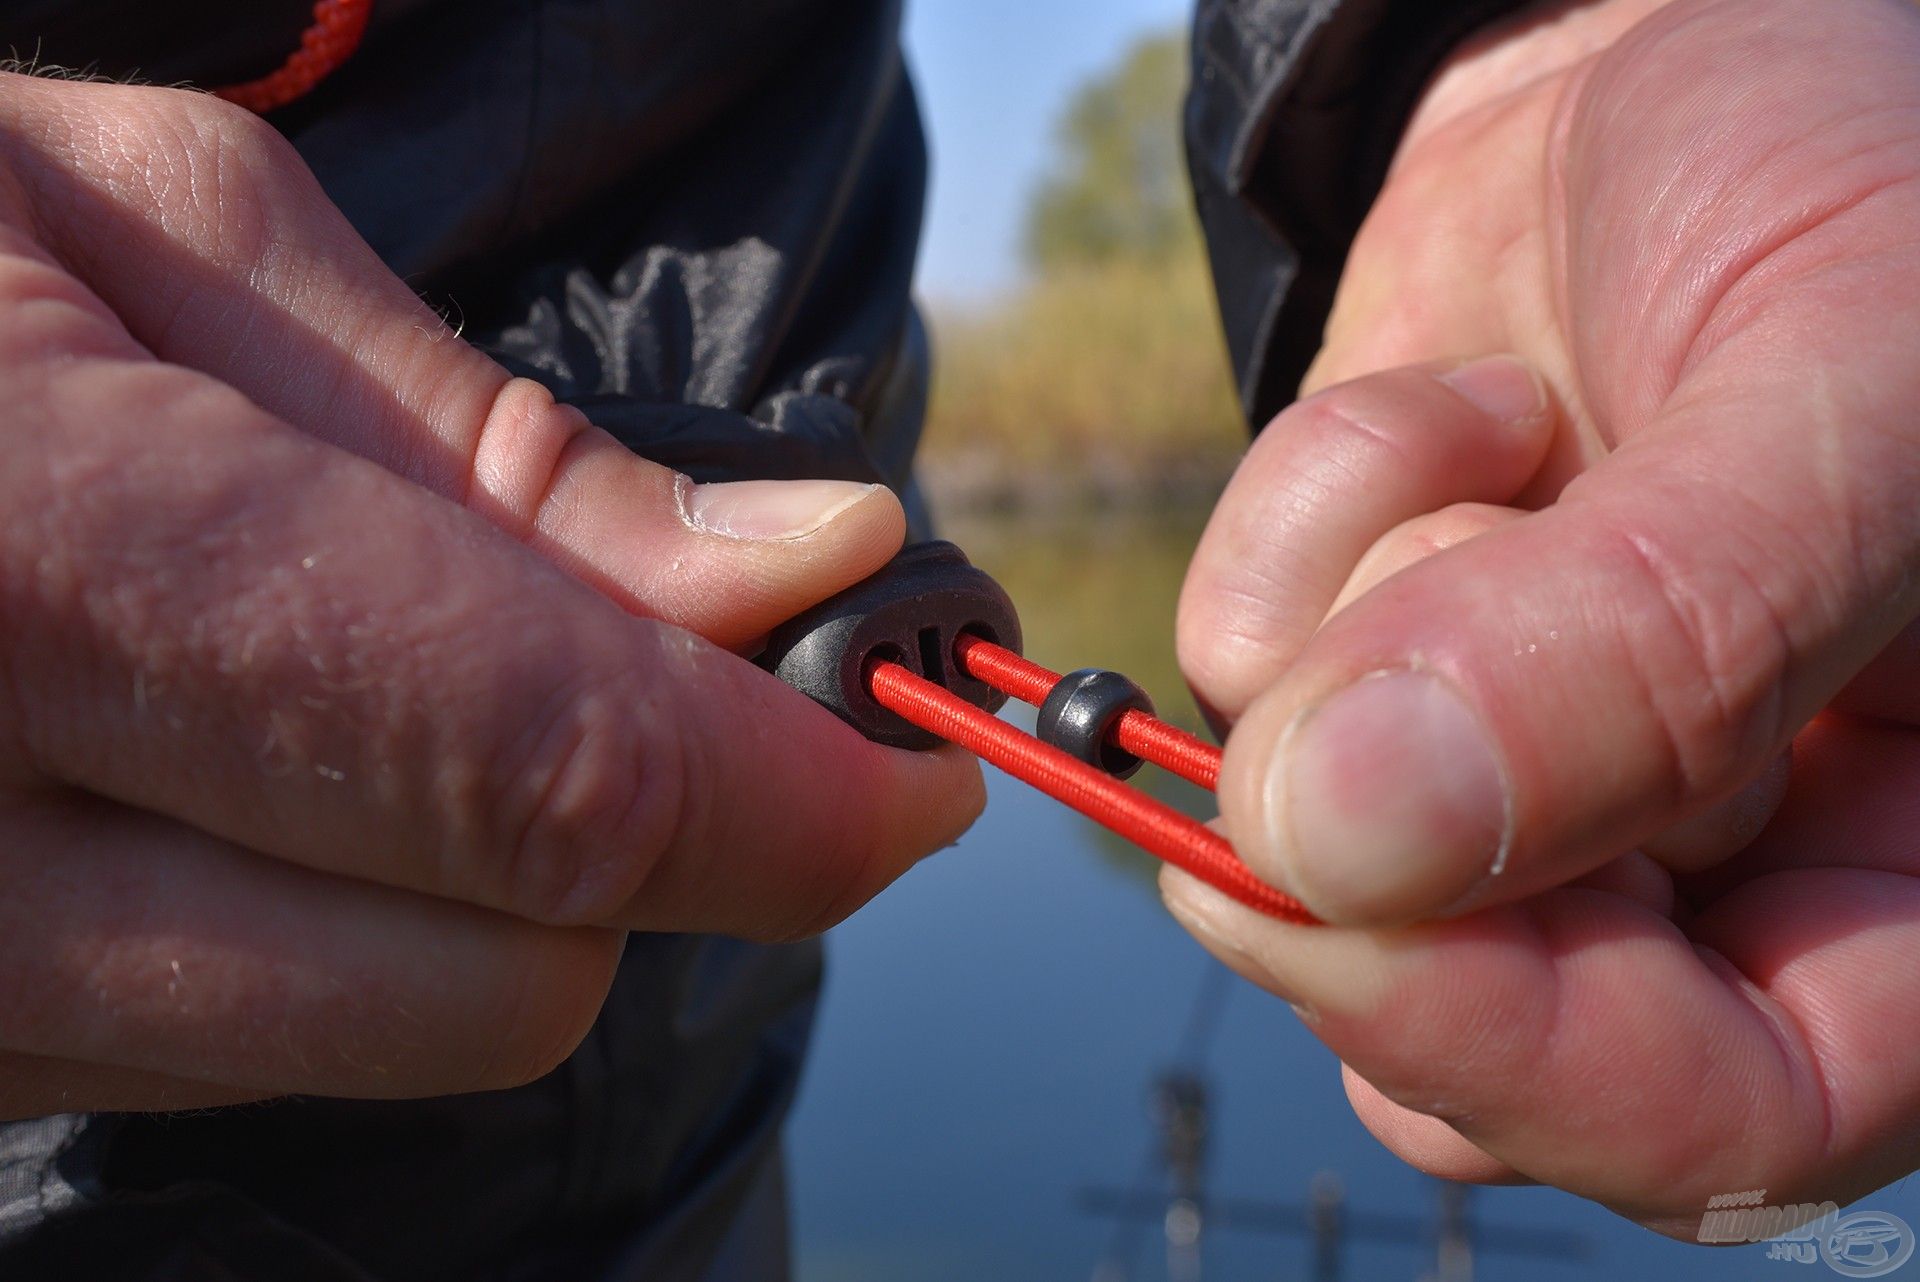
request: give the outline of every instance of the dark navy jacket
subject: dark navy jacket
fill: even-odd
[[[927,171],[922,131],[898,46],[898,0],[378,0],[362,49],[313,95],[273,115],[341,208],[394,270],[465,321],[465,334],[576,403],[635,449],[699,477],[882,477],[907,494],[929,360],[909,291]],[[296,1099],[193,1116],[69,1115],[0,1127],[0,1279],[89,1282],[124,1279],[309,1280],[782,1278],[787,1270],[779,1133],[805,1047],[820,971],[816,944],[766,948],[717,938],[633,936],[604,1014],[577,1054],[548,1078],[514,1091],[412,1103]],[[1420,84],[1454,40],[1517,0],[1200,0],[1187,119],[1191,163],[1247,414],[1258,425],[1285,404],[1312,354],[1341,262]],[[310,18],[310,0],[17,0],[0,7],[0,51],[102,74],[208,86],[249,80],[277,66]]]

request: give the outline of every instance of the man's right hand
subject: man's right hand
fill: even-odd
[[[1183,657],[1200,696],[1231,724],[1219,792],[1225,828],[1243,859],[1335,926],[1306,929],[1262,918],[1175,871],[1163,876],[1170,906],[1218,954],[1298,1008],[1345,1065],[1355,1110],[1386,1146],[1425,1171],[1457,1180],[1540,1180],[1687,1239],[1717,1194],[1764,1187],[1773,1205],[1850,1201],[1920,1166],[1920,1058],[1906,1033],[1920,1017],[1920,504],[1920,19],[1896,0],[1561,0],[1467,46],[1432,84],[1349,261],[1310,395],[1260,437],[1215,513],[1182,596]]]
[[[877,747],[727,650],[875,570],[900,546],[904,520],[885,489],[825,481],[698,486],[639,458],[461,342],[354,234],[283,140],[249,114],[189,92],[47,82],[4,75],[0,90],[0,766],[0,1117],[70,1110],[191,1107],[294,1092],[393,1098],[504,1086],[542,1074],[570,1050],[598,1013],[628,927],[790,938],[823,929],[964,828],[982,804],[977,768],[954,749],[919,755]]]

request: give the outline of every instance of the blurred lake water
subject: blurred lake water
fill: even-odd
[[[990,769],[987,814],[957,847],[932,858],[831,935],[825,1004],[790,1137],[800,1282],[1034,1282],[1089,1278],[1116,1244],[1115,1224],[1081,1209],[1090,1187],[1132,1187],[1154,1164],[1153,1079],[1174,1060],[1213,962],[1163,913],[1154,890],[1153,861],[1053,802]],[[1438,1186],[1395,1160],[1352,1117],[1334,1060],[1280,1002],[1230,976],[1204,1060],[1212,1101],[1208,1186],[1213,1197],[1303,1203],[1318,1172],[1337,1173],[1351,1214],[1433,1218]],[[1139,679],[1170,718],[1198,726],[1172,653],[1174,606],[1199,515],[1136,513],[1080,519],[1009,516],[945,522],[942,531],[1003,582],[1022,611],[1030,657],[1054,667],[1113,666]],[[1580,1234],[1589,1251],[1578,1261],[1478,1252],[1471,1276],[1497,1282],[1638,1279],[1814,1281],[1830,1270],[1767,1259],[1765,1247],[1710,1249],[1665,1241],[1571,1196],[1534,1188],[1475,1191],[1471,1210],[1480,1224]],[[1223,1228],[1202,1239],[1206,1279],[1314,1278],[1308,1242]],[[1386,1282],[1434,1276],[1431,1246],[1351,1242],[1342,1278]],[[1144,1282],[1168,1276],[1160,1223],[1135,1228],[1124,1276]],[[1197,814],[1210,814],[1211,799],[1147,766],[1134,780]],[[1920,1188],[1904,1185],[1862,1201],[1920,1227]],[[1162,1181],[1140,1186],[1161,1198]]]

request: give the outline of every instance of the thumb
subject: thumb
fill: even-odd
[[[1753,5],[1751,21],[1722,20],[1730,8],[1674,4],[1590,66],[1586,86],[1566,101],[1543,225],[1557,323],[1597,439],[1623,442],[1544,510],[1448,550],[1387,580],[1334,617],[1237,727],[1222,767],[1222,810],[1241,853],[1325,916],[1352,923],[1392,923],[1518,897],[1580,875],[1740,790],[1920,609],[1920,419],[1920,307],[1920,100],[1907,73],[1920,40],[1910,5]]]
[[[1764,385],[1693,399],[1572,485],[1557,504],[1444,551],[1392,577],[1329,619],[1280,681],[1252,705],[1227,744],[1219,795],[1230,834],[1246,861],[1333,922],[1385,925],[1523,896],[1584,874],[1680,820],[1724,800],[1764,770],[1800,728],[1920,609],[1920,512],[1909,499],[1916,444],[1896,407],[1915,393],[1910,376],[1857,382],[1878,391],[1819,411]]]
[[[7,103],[0,107],[0,163],[21,177],[17,223],[46,232],[51,253],[111,308],[132,335],[159,359],[209,374],[306,433],[364,457],[484,516],[626,607],[734,647],[880,568],[900,546],[906,525],[897,500],[884,487],[842,481],[750,482],[701,486],[633,454],[535,383],[517,379],[459,337],[383,264],[337,210],[287,141],[253,114],[201,94],[175,90],[50,82],[9,75]]]

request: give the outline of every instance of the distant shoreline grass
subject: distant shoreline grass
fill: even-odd
[[[920,469],[935,503],[954,508],[1108,505],[1139,500],[1202,502],[1216,493],[1247,443],[1246,430],[1236,405],[1205,265],[1196,251],[1154,262],[1118,261],[1061,268],[1048,272],[1003,301],[970,307],[934,307],[935,374]]]

